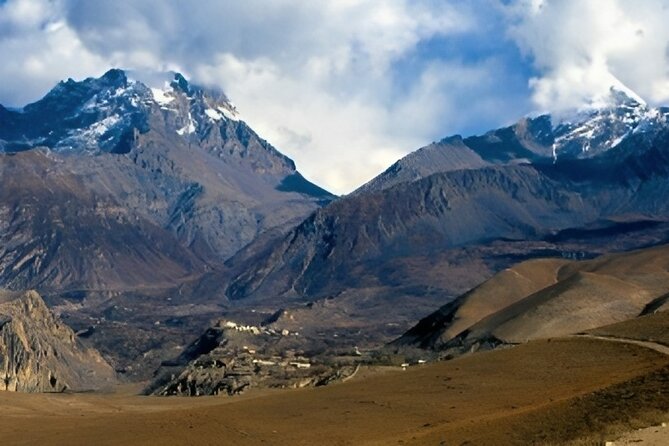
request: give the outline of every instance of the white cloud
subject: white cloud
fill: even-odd
[[[293,77],[269,60],[243,61],[229,54],[219,56],[215,64],[200,67],[195,77],[215,85],[224,85],[229,97],[245,99],[240,109],[243,116],[261,134],[295,159],[306,175],[337,192],[347,192],[369,180],[410,151],[429,143],[431,135],[443,136],[465,126],[472,117],[503,116],[514,107],[496,96],[498,86],[495,73],[501,70],[495,61],[484,62],[474,67],[455,62],[436,62],[429,64],[414,81],[405,95],[387,104],[383,102],[384,95],[392,95],[392,87],[382,75],[376,79],[377,85],[364,85],[344,91],[347,96],[341,96],[339,91],[323,88],[319,76]]]
[[[646,0],[642,2],[617,0],[536,0],[515,2],[510,8],[515,24],[509,33],[531,58],[541,75],[531,81],[536,105],[547,110],[558,111],[579,106],[607,92],[610,86],[620,81],[651,103],[666,103],[669,99],[669,61],[667,57],[667,46],[669,42],[669,2],[660,0]]]
[[[386,111],[379,105],[354,96],[340,98],[334,93],[321,88],[318,76],[314,79],[290,76],[269,60],[242,61],[228,53],[219,57],[215,65],[201,67],[195,76],[214,84],[227,84],[226,91],[231,98],[243,98],[243,105],[238,105],[243,116],[264,137],[279,147],[285,153],[298,161],[298,166],[310,177],[338,192],[344,192],[359,185],[384,169],[402,155],[398,144],[407,144],[406,136],[403,141],[393,140],[385,127],[389,120]]]
[[[456,88],[464,84],[453,76],[453,71],[438,70],[430,63],[416,73],[416,79],[401,95],[394,86],[394,65],[427,39],[464,33],[476,28],[475,16],[457,2],[348,0],[333,2],[315,2],[308,0],[250,0],[243,2],[199,2],[196,7],[186,2],[120,0],[110,1],[60,0],[56,2],[33,0],[11,0],[4,8],[15,10],[13,22],[25,27],[0,43],[0,54],[15,53],[15,67],[1,69],[17,76],[17,82],[0,92],[3,99],[21,100],[27,95],[10,92],[22,81],[26,92],[45,91],[45,78],[53,83],[62,78],[96,74],[110,66],[154,70],[177,69],[201,82],[221,87],[236,103],[250,124],[263,136],[295,160],[307,177],[338,193],[348,192],[377,174],[402,155],[428,142],[428,137],[445,132],[444,122],[456,122],[463,114],[442,90],[446,87]],[[47,31],[43,22],[52,23],[55,31]]]
[[[175,70],[184,72],[196,82],[221,87],[236,104],[249,124],[279,149],[293,158],[304,175],[336,193],[346,193],[368,180],[408,152],[453,132],[505,123],[525,112],[524,92],[514,91],[508,86],[509,67],[491,52],[469,59],[465,42],[439,51],[421,46],[436,39],[459,39],[472,35],[481,41],[502,39],[491,27],[499,11],[494,0],[472,2],[421,0],[344,0],[335,2],[304,0],[249,0],[242,2],[199,1],[196,6],[189,2],[156,0],[10,0],[0,8],[0,55],[5,63],[0,68],[0,75],[7,81],[0,84],[0,101],[16,106],[39,97],[61,78],[98,75],[113,66],[143,70]]]
[[[0,82],[0,95],[5,103],[13,106],[20,105],[37,98],[36,92],[42,94],[53,86],[55,80],[100,73],[107,65],[106,60],[90,52],[84,47],[78,36],[63,20],[58,3],[35,0],[16,0],[0,5],[0,31],[0,53],[2,82]]]
[[[62,78],[98,75],[111,67],[182,71],[196,82],[222,87],[256,131],[294,159],[305,176],[338,193],[350,191],[408,152],[442,136],[505,124],[529,111],[527,99],[528,64],[533,64],[535,76],[528,82],[534,104],[544,110],[559,111],[584,104],[619,80],[653,103],[669,103],[669,26],[669,0],[624,1],[620,0],[479,0],[472,2],[421,0],[342,0],[337,2],[304,0],[247,0],[243,2],[199,1],[196,6],[189,2],[156,0],[11,0],[0,4],[0,77],[0,102],[16,106],[38,98]],[[515,44],[529,57],[525,63],[517,57]],[[453,44],[430,48],[429,43],[441,39]]]

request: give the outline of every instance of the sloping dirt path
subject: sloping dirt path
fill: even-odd
[[[578,334],[571,336],[577,338],[587,338],[601,340],[606,341],[623,343],[632,344],[651,349],[658,352],[669,356],[669,346],[654,342],[650,341],[645,341],[627,338],[616,337],[610,336],[603,336],[587,334]]]

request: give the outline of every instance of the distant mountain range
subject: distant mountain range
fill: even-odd
[[[314,297],[338,294],[346,288],[417,283],[416,276],[425,276],[409,266],[442,263],[445,272],[456,264],[476,268],[475,263],[486,265],[489,271],[500,270],[500,258],[515,251],[500,245],[489,254],[449,258],[449,252],[478,249],[492,243],[511,245],[515,242],[531,242],[538,246],[545,242],[544,249],[562,251],[567,233],[560,236],[561,231],[582,228],[581,242],[588,244],[586,232],[591,229],[643,221],[664,222],[669,215],[669,205],[662,198],[669,188],[668,109],[651,109],[617,90],[612,90],[607,107],[576,114],[574,121],[554,121],[550,115],[524,119],[512,126],[471,138],[450,137],[410,154],[354,193],[316,212],[284,237],[249,245],[228,263],[239,270],[226,293],[232,299],[277,295]],[[476,282],[449,277],[440,287],[443,295],[453,295]],[[584,247],[572,255],[591,256],[598,252],[598,246]],[[424,287],[435,286],[439,279],[422,282]],[[594,244],[605,245],[613,240],[600,241]],[[635,246],[633,239],[625,244]]]
[[[610,252],[657,245],[669,241],[669,108],[650,108],[632,93],[617,87],[597,106],[559,117],[548,115],[520,119],[516,124],[473,137],[452,136],[415,151],[348,196],[338,198],[303,178],[292,162],[252,131],[223,93],[192,85],[181,74],[158,75],[143,83],[140,76],[113,69],[98,79],[61,82],[41,100],[18,110],[0,109],[0,287],[18,290],[37,288],[50,306],[88,342],[96,346],[117,369],[142,380],[219,319],[299,334],[296,351],[349,351],[358,346],[377,346],[399,336],[418,320],[517,262],[533,258],[586,259]],[[523,287],[530,294],[546,284],[531,281]]]

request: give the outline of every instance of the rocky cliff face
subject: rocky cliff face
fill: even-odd
[[[16,293],[0,291],[0,390],[27,392],[59,392],[67,390],[83,390],[98,389],[115,384],[115,375],[111,367],[96,351],[83,346],[72,330],[50,312],[41,298],[35,291]]]

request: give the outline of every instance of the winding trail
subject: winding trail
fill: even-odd
[[[669,346],[651,341],[646,341],[628,338],[624,338],[608,336],[603,336],[587,334],[576,334],[569,337],[578,338],[585,338],[601,340],[605,341],[623,343],[632,344],[647,348],[669,356]]]

